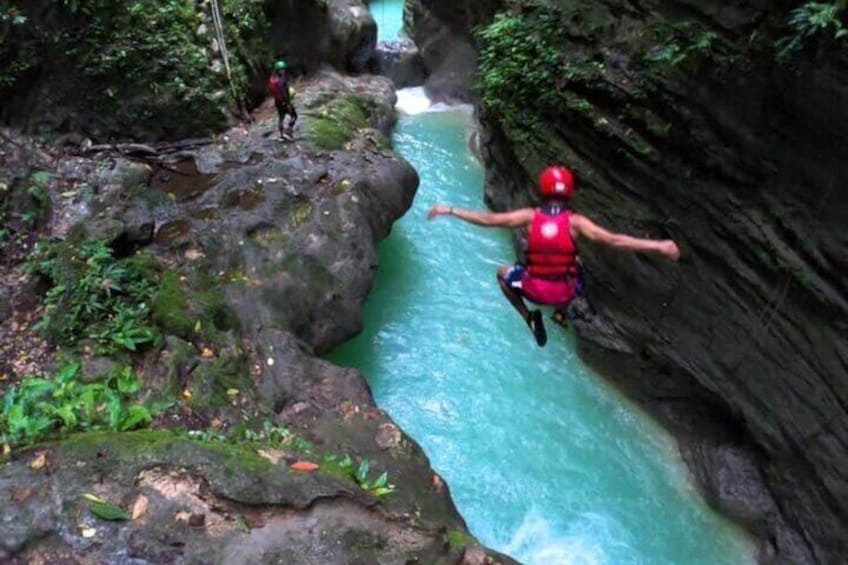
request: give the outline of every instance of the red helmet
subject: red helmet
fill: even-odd
[[[574,176],[570,170],[561,166],[553,166],[545,169],[541,174],[539,180],[539,184],[540,194],[544,197],[557,197],[570,198],[573,194],[575,189],[574,184]]]

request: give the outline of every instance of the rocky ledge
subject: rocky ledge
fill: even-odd
[[[360,331],[362,307],[379,261],[374,247],[410,205],[419,181],[414,170],[391,151],[388,138],[394,115],[392,82],[379,77],[346,78],[328,72],[298,85],[301,117],[291,143],[277,141],[274,108],[260,107],[253,125],[236,128],[217,138],[156,147],[140,145],[96,146],[86,143],[60,151],[4,130],[0,201],[11,237],[5,241],[0,307],[4,307],[2,377],[9,389],[32,371],[50,375],[68,355],[77,357],[84,382],[99,383],[118,363],[126,364],[140,381],[139,401],[156,408],[151,430],[78,434],[6,453],[0,467],[0,557],[4,562],[225,563],[486,563],[511,561],[481,548],[468,533],[443,481],[431,470],[422,449],[375,406],[365,379],[354,370],[337,367],[316,357]],[[108,242],[117,257],[145,256],[158,286],[149,306],[156,338],[136,351],[107,356],[89,338],[61,348],[40,339],[29,325],[43,313],[38,300],[44,287],[21,267],[36,235],[42,231],[55,246],[93,238]],[[69,251],[55,260],[74,262],[74,252]],[[37,203],[38,215],[25,216]]]

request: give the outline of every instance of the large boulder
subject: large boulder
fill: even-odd
[[[80,558],[101,563],[148,562],[189,563],[285,563],[344,562],[404,562],[424,556],[430,562],[459,561],[464,548],[452,548],[437,525],[416,523],[411,516],[394,516],[378,511],[376,497],[363,493],[341,478],[324,472],[306,473],[291,470],[288,463],[299,458],[296,453],[194,441],[165,432],[138,432],[123,434],[93,434],[79,436],[37,452],[25,454],[6,464],[0,477],[0,493],[15,503],[3,505],[0,516],[6,526],[0,541],[0,559],[27,562],[70,562]],[[83,494],[129,508],[128,521],[109,521],[99,518]],[[37,458],[45,463],[32,465]]]
[[[336,69],[345,72],[360,73],[376,70],[377,25],[364,3],[360,0],[332,0],[326,1],[277,0],[270,2],[272,17],[271,39],[278,56],[288,58],[296,71],[312,72],[324,65],[329,65]]]
[[[397,40],[380,42],[377,47],[378,68],[381,75],[391,78],[397,88],[403,88],[422,85],[426,78],[426,71],[419,51],[416,45],[408,37]]]

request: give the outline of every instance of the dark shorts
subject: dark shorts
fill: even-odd
[[[294,116],[296,113],[292,104],[282,101],[275,100],[275,106],[277,110],[280,117],[281,118],[286,115],[290,115]]]
[[[516,290],[525,298],[537,304],[561,307],[569,303],[581,290],[580,276],[570,276],[564,279],[551,280],[534,277],[528,273],[524,265],[518,264],[509,269],[503,278],[509,287]]]

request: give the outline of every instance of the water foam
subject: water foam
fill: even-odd
[[[580,537],[565,535],[556,531],[548,520],[537,511],[531,510],[525,517],[510,541],[501,551],[516,558],[529,565],[605,565],[607,562],[601,547],[596,543]]]
[[[473,108],[468,104],[461,104],[451,105],[443,103],[434,103],[427,95],[424,87],[420,86],[401,89],[396,92],[397,97],[397,101],[395,106],[397,110],[405,114],[414,115],[431,112],[441,112],[455,110],[459,110],[471,112]]]

